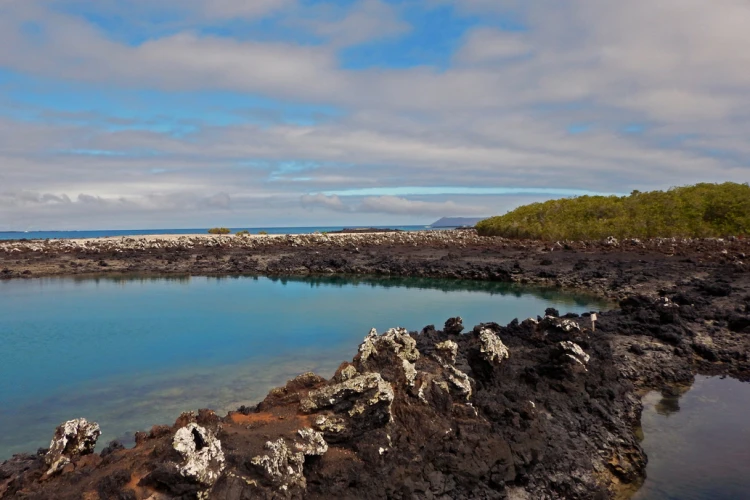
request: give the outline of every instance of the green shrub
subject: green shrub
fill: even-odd
[[[257,234],[262,235],[266,235],[269,233],[266,231],[262,231],[264,230],[258,232],[260,233]]]
[[[222,235],[231,233],[231,230],[227,228],[223,227],[215,227],[217,228],[212,228],[208,230],[209,235],[210,234],[217,234]]]
[[[480,235],[551,240],[574,240],[601,239],[611,236],[619,238],[688,237],[709,237],[744,236],[750,234],[750,186],[746,184],[729,183],[713,184],[704,183],[691,186],[673,188],[667,191],[656,191],[643,193],[635,191],[629,196],[584,196],[575,198],[554,200],[522,206],[504,215],[481,221],[476,227]]]
[[[244,236],[252,234],[247,230],[241,230],[234,234],[237,236]]]

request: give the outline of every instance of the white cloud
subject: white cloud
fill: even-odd
[[[381,196],[379,197],[368,197],[364,198],[356,210],[360,212],[371,212],[389,214],[428,215],[441,216],[457,214],[464,215],[476,215],[482,213],[486,213],[486,209],[482,207],[470,206],[461,206],[452,201],[438,202],[432,202],[413,200],[392,196]]]
[[[486,207],[458,204],[450,200],[441,202],[414,200],[393,196],[374,196],[361,198],[359,202],[346,204],[336,195],[326,195],[319,193],[314,195],[302,195],[301,200],[303,207],[310,209],[314,207],[321,207],[338,212],[365,213],[372,213],[393,215],[430,216],[440,216],[460,214],[471,215],[482,213],[488,213]]]
[[[93,3],[89,0],[45,0],[58,9],[77,9],[115,17],[132,23],[145,24],[165,24],[169,26],[182,26],[186,24],[216,20],[231,19],[253,19],[294,6],[295,0],[129,0],[125,2],[118,0],[97,0]]]
[[[456,55],[457,62],[467,64],[488,63],[501,61],[516,57],[530,55],[533,51],[533,46],[526,41],[524,33],[514,32],[505,32],[500,30],[488,28],[477,28],[470,32],[464,44]]]
[[[292,19],[289,24],[294,27],[301,27],[310,32],[330,40],[331,46],[337,48],[373,40],[386,38],[406,33],[411,29],[410,25],[399,18],[394,7],[380,0],[361,0],[345,11],[339,8],[335,8],[328,4],[317,4],[312,7],[312,12],[298,19]]]
[[[322,207],[331,210],[343,212],[347,212],[351,210],[349,206],[345,205],[338,196],[335,195],[329,196],[320,193],[312,195],[306,194],[301,197],[301,201],[303,208],[312,209],[315,207]]]

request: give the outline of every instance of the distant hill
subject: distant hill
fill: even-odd
[[[621,238],[688,237],[692,238],[742,236],[750,234],[750,185],[727,182],[722,184],[703,183],[691,186],[673,188],[667,191],[640,192],[635,191],[629,196],[587,196],[536,203],[520,207],[504,215],[487,219],[478,224],[477,228],[480,235],[551,240],[578,240],[601,239],[611,236]]]
[[[477,218],[455,217],[444,217],[430,225],[433,227],[450,227],[469,226],[473,226],[486,218]]]

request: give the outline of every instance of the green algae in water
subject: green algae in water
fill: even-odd
[[[649,393],[644,399],[642,426],[644,437],[642,445],[648,456],[647,478],[643,486],[633,498],[637,500],[731,500],[750,499],[750,424],[748,418],[750,411],[750,384],[727,378],[698,376],[692,387],[683,394],[663,397],[659,392]]]
[[[399,325],[415,331],[431,323],[440,327],[448,317],[462,316],[468,329],[481,322],[507,323],[514,318],[536,317],[548,307],[579,313],[608,306],[588,296],[562,293],[556,290],[523,288],[502,283],[417,279],[377,279],[362,277],[302,278],[187,278],[67,278],[0,282],[0,429],[0,459],[48,445],[55,427],[67,419],[82,417],[99,422],[103,431],[100,444],[116,438],[132,441],[133,432],[158,424],[173,422],[180,412],[206,407],[223,411],[259,402],[268,390],[303,372],[313,371],[329,378],[341,362],[352,358],[360,342],[373,326],[380,331]]]

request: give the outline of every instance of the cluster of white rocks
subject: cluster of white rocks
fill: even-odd
[[[297,431],[298,440],[294,441],[293,446],[289,447],[284,439],[280,438],[275,441],[267,441],[264,447],[268,454],[257,456],[251,459],[251,463],[258,468],[270,482],[283,491],[293,488],[306,489],[306,480],[303,471],[305,456],[322,456],[328,451],[328,446],[321,433],[309,428],[304,428]]]
[[[479,237],[475,231],[436,230],[408,232],[343,234],[326,234],[320,233],[292,235],[171,235],[109,238],[13,241],[0,242],[0,252],[13,253],[27,253],[31,252],[47,254],[68,253],[103,253],[171,249],[215,248],[262,248],[283,245],[294,247],[320,246],[347,247],[393,245],[445,245],[462,246],[487,242],[486,238]]]

